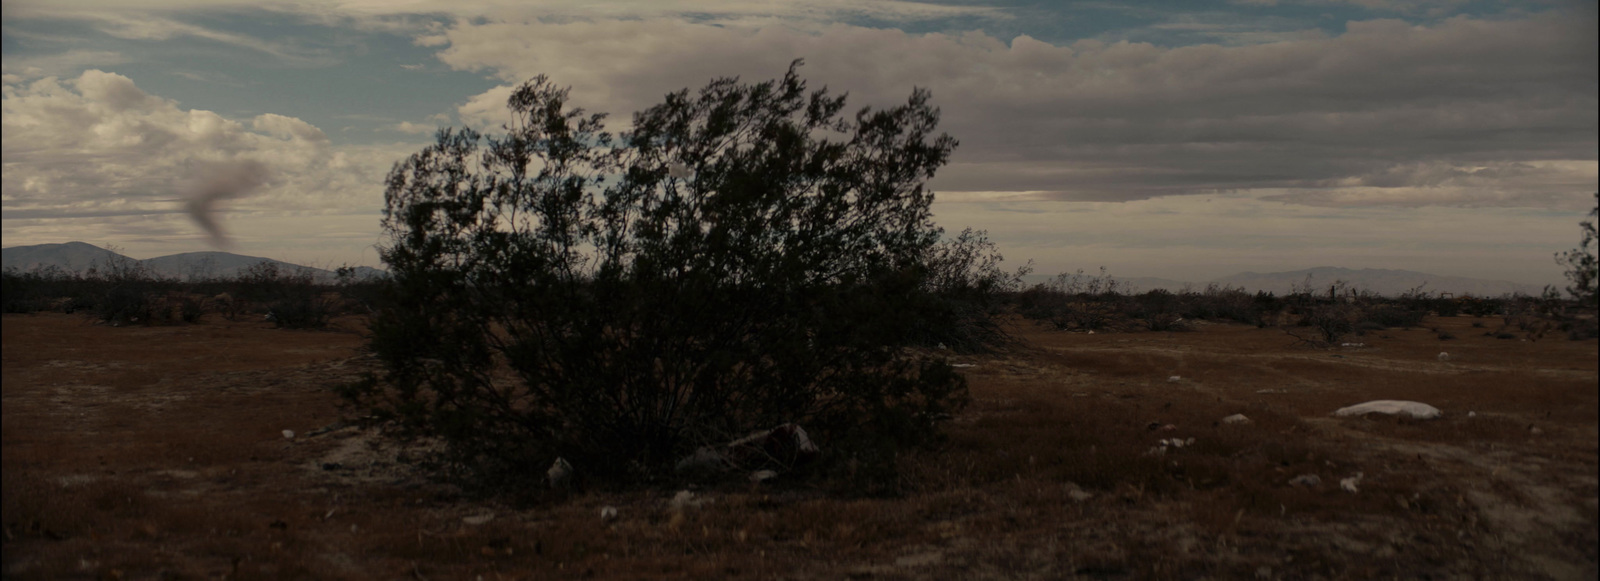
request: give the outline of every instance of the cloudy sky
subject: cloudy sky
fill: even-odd
[[[936,218],[945,229],[986,228],[1012,264],[1032,258],[1042,274],[1107,266],[1113,275],[1203,280],[1247,270],[1262,272],[1325,266],[1402,269],[1541,284],[1562,279],[1551,254],[1573,247],[1600,180],[1597,69],[1597,15],[1593,1],[1351,0],[1237,0],[1228,2],[756,1],[514,2],[463,0],[200,1],[196,0],[53,1],[4,3],[3,234],[5,246],[74,241],[117,246],[136,258],[216,248],[217,239],[186,213],[208,192],[229,251],[317,265],[377,264],[383,176],[395,161],[425,146],[440,126],[497,127],[511,87],[539,73],[570,87],[577,106],[613,113],[613,129],[669,92],[725,75],[760,81],[780,76],[795,57],[811,85],[850,93],[850,107],[902,103],[913,87],[929,88],[960,148],[934,181]]]

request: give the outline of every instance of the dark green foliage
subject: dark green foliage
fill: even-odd
[[[1600,192],[1596,192],[1596,206],[1588,215],[1591,219],[1580,222],[1581,238],[1579,245],[1575,248],[1555,255],[1557,263],[1566,267],[1564,274],[1570,283],[1566,290],[1571,297],[1579,303],[1580,307],[1593,310],[1600,306],[1600,299],[1597,299],[1596,282],[1600,275],[1600,259],[1597,259],[1595,248],[1597,239],[1596,221],[1592,219],[1600,215]]]
[[[49,309],[53,297],[52,289],[60,286],[60,279],[67,275],[58,269],[36,269],[26,272],[13,268],[7,268],[0,278],[0,310],[6,313],[29,313]]]
[[[1362,310],[1361,321],[1377,325],[1379,329],[1388,327],[1409,328],[1420,326],[1427,313],[1423,310],[1414,310],[1398,304],[1372,304]]]
[[[486,138],[471,130],[441,130],[436,143],[397,165],[388,178],[384,226],[391,240],[380,251],[392,274],[390,294],[372,321],[372,348],[387,367],[382,381],[353,386],[346,396],[412,434],[436,436],[448,444],[448,469],[479,484],[537,481],[555,457],[563,457],[594,480],[611,482],[668,477],[676,461],[696,449],[790,421],[803,425],[835,460],[882,454],[880,442],[894,449],[935,437],[934,420],[964,401],[965,383],[941,360],[915,357],[903,347],[936,339],[923,323],[925,315],[960,321],[966,314],[929,291],[940,271],[939,231],[930,221],[931,194],[922,185],[947,159],[956,141],[933,133],[939,116],[921,89],[903,106],[842,116],[844,97],[810,91],[792,67],[782,80],[753,84],[720,78],[693,95],[685,89],[633,117],[632,131],[616,137],[601,130],[603,117],[567,107],[567,93],[540,76],[519,87],[508,102],[514,119],[504,136]],[[986,248],[968,236],[954,250]]]
[[[1010,341],[1000,324],[999,318],[1007,306],[1002,297],[1020,290],[1022,277],[1031,272],[1031,263],[1009,274],[999,267],[1003,259],[994,243],[988,240],[986,232],[968,228],[955,238],[942,242],[931,249],[926,260],[925,298],[933,300],[916,326],[914,342],[924,346],[944,346],[962,353],[987,352]]]

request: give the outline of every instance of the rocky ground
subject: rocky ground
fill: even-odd
[[[288,331],[210,316],[197,325],[111,328],[72,315],[38,314],[3,318],[3,576],[21,579],[309,579],[757,578],[762,579],[1446,578],[1593,579],[1597,574],[1599,406],[1596,341],[1497,339],[1498,319],[1430,318],[1422,329],[1374,331],[1334,350],[1307,349],[1279,330],[1216,324],[1181,333],[1066,333],[1020,324],[1017,346],[995,355],[956,358],[970,380],[973,405],[947,423],[948,443],[903,457],[899,497],[861,499],[813,482],[742,483],[559,495],[532,491],[513,500],[472,498],[416,474],[410,452],[340,420],[350,414],[329,389],[373,365],[360,353],[360,320],[342,318],[331,331]],[[1374,399],[1416,400],[1444,410],[1442,419],[1334,418],[1335,409]]]

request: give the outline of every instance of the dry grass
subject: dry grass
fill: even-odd
[[[1457,576],[1591,578],[1596,570],[1596,342],[1507,341],[1472,333],[1470,317],[1428,321],[1462,338],[1443,342],[1429,330],[1373,332],[1360,348],[1317,350],[1295,347],[1280,331],[1208,324],[1191,333],[1076,334],[1018,326],[1022,345],[1006,353],[964,360],[975,403],[945,425],[949,438],[937,448],[904,454],[897,497],[859,499],[823,482],[729,483],[696,489],[701,506],[675,510],[669,503],[679,486],[615,493],[550,494],[536,484],[503,499],[473,499],[419,477],[386,445],[354,427],[310,434],[340,418],[330,386],[360,371],[358,320],[335,321],[345,332],[282,331],[261,323],[210,320],[196,326],[113,329],[58,315],[6,316],[4,328],[4,575],[8,578],[604,578],[608,579],[1067,578],[1344,578]],[[1333,409],[1371,399],[1416,399],[1446,410],[1442,420],[1332,419]],[[1339,490],[1339,480],[1359,472],[1359,494]],[[1318,474],[1316,488],[1288,484],[1299,474]],[[1173,437],[1195,444],[1150,454]],[[1221,417],[1247,415],[1249,424],[1222,424]],[[615,521],[599,518],[604,505],[618,509]]]

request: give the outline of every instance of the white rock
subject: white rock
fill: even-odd
[[[493,520],[497,516],[493,513],[487,513],[487,514],[465,517],[462,519],[465,524],[472,525],[482,525]]]
[[[558,457],[547,471],[547,478],[550,488],[555,489],[564,489],[569,487],[573,470],[571,464],[563,458]]]
[[[1437,357],[1438,361],[1445,362],[1450,360],[1450,355],[1446,352],[1440,352]]]
[[[1475,411],[1469,411],[1467,415],[1468,418],[1471,418],[1476,417]]]
[[[286,429],[282,430],[282,434],[285,439],[293,440],[295,436],[295,431]]]
[[[1340,484],[1341,489],[1351,493],[1359,493],[1358,486],[1363,477],[1363,472],[1357,472],[1354,476],[1347,478],[1341,479]]]
[[[1443,416],[1442,411],[1430,405],[1418,402],[1399,400],[1375,400],[1339,409],[1332,414],[1339,417],[1359,416],[1371,413],[1394,414],[1405,414],[1417,419],[1435,419]]]
[[[1182,377],[1181,376],[1173,375],[1175,376],[1171,376],[1166,380],[1169,382],[1178,382],[1182,381]]]
[[[689,508],[698,508],[706,504],[712,503],[714,499],[704,498],[697,498],[693,492],[688,490],[680,490],[674,497],[668,505],[671,509],[680,511]]]
[[[749,478],[751,482],[758,483],[778,477],[778,473],[773,470],[765,469],[756,471],[750,474]]]
[[[1085,491],[1078,485],[1072,482],[1067,482],[1065,486],[1069,498],[1076,502],[1083,502],[1093,497],[1093,494]]]
[[[1320,485],[1321,481],[1319,475],[1307,473],[1299,475],[1289,481],[1290,485],[1295,485],[1313,487]]]
[[[1225,424],[1233,424],[1250,423],[1251,421],[1249,418],[1242,414],[1233,414],[1222,419],[1221,422]]]
[[[607,521],[616,519],[618,515],[618,511],[616,507],[612,506],[605,506],[600,509],[600,516],[603,521]]]

